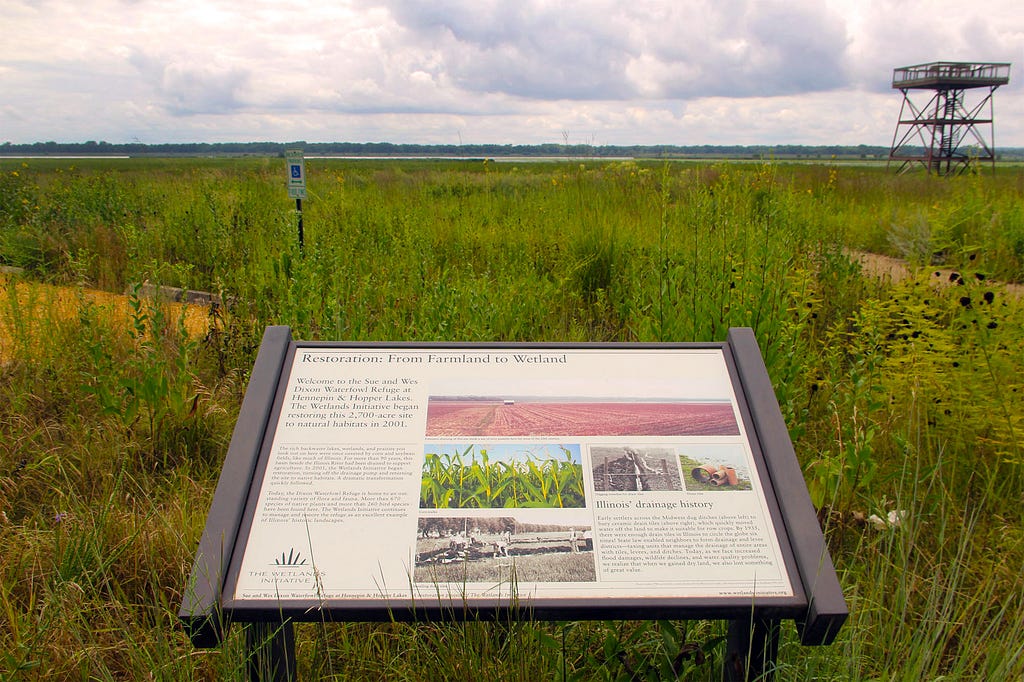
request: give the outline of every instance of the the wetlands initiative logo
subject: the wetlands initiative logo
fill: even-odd
[[[274,566],[296,567],[306,565],[307,561],[306,559],[302,557],[301,552],[296,552],[293,548],[289,548],[288,553],[282,552],[279,557],[275,558],[273,562]]]

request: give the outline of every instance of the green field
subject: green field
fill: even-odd
[[[991,680],[1024,678],[1024,298],[1024,170],[1016,167],[947,179],[835,164],[644,162],[507,163],[455,161],[306,161],[310,195],[304,206],[305,248],[300,252],[281,159],[0,160],[0,265],[24,269],[0,279],[0,679],[243,679],[245,666],[242,628],[217,651],[194,651],[175,618],[262,330],[268,324],[288,324],[299,339],[494,341],[721,341],[730,326],[751,326],[757,336],[850,605],[850,619],[831,648],[801,648],[791,623],[783,628],[778,680]],[[665,621],[446,626],[389,624],[303,625],[297,628],[301,679],[648,679],[716,677],[722,651],[723,624]],[[53,313],[39,282],[129,292],[142,281],[216,292],[226,300],[203,335],[187,336],[172,314],[148,300],[131,295],[128,317],[118,324],[83,295],[70,315]],[[910,274],[898,281],[864,272],[855,255],[865,251],[907,261]]]

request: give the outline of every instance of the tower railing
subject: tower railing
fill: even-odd
[[[1010,63],[937,62],[894,68],[892,83],[892,88],[929,88],[945,84],[951,87],[977,87],[1005,85],[1009,82]]]
[[[946,175],[963,171],[976,162],[995,162],[995,153],[992,96],[998,87],[1009,82],[1010,63],[952,62],[932,62],[893,69],[892,87],[901,91],[904,99],[889,155],[889,162],[900,161],[900,173],[920,164],[930,173]],[[931,90],[930,100],[922,106],[910,92]],[[987,90],[977,96],[967,97],[967,93],[976,89]],[[962,146],[971,141],[975,144]]]

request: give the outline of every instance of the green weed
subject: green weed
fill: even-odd
[[[176,624],[177,605],[264,325],[288,324],[297,338],[342,340],[713,341],[736,325],[754,328],[841,575],[852,615],[832,648],[802,648],[789,624],[783,627],[778,679],[1016,679],[1024,676],[1022,467],[1024,302],[1009,284],[1024,281],[1024,176],[1019,168],[960,178],[893,176],[870,167],[670,162],[497,164],[474,162],[309,161],[305,249],[298,251],[292,207],[284,194],[281,163],[270,159],[0,162],[0,264],[27,268],[26,279],[97,286],[130,297],[129,317],[115,323],[82,296],[68,308],[32,288],[22,295],[6,284],[0,303],[0,635],[0,679],[241,679],[245,673],[244,635],[239,627],[217,651],[195,651]],[[721,624],[668,622],[519,623],[504,631],[487,624],[309,624],[296,627],[303,679],[707,679],[720,663]],[[582,472],[557,457],[508,464],[466,447],[427,454],[422,502],[434,508],[582,504]],[[206,337],[192,338],[130,286],[142,280],[222,292],[228,305],[216,312]],[[910,275],[900,281],[873,278],[850,253],[858,248],[907,258]]]

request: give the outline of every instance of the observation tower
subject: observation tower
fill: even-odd
[[[963,172],[974,162],[995,162],[992,94],[999,86],[1009,83],[1010,63],[950,62],[932,62],[893,69],[892,88],[902,91],[903,101],[887,163],[900,162],[899,173],[905,172],[919,163],[930,173],[945,175]],[[930,92],[930,99],[925,103],[923,97]]]

